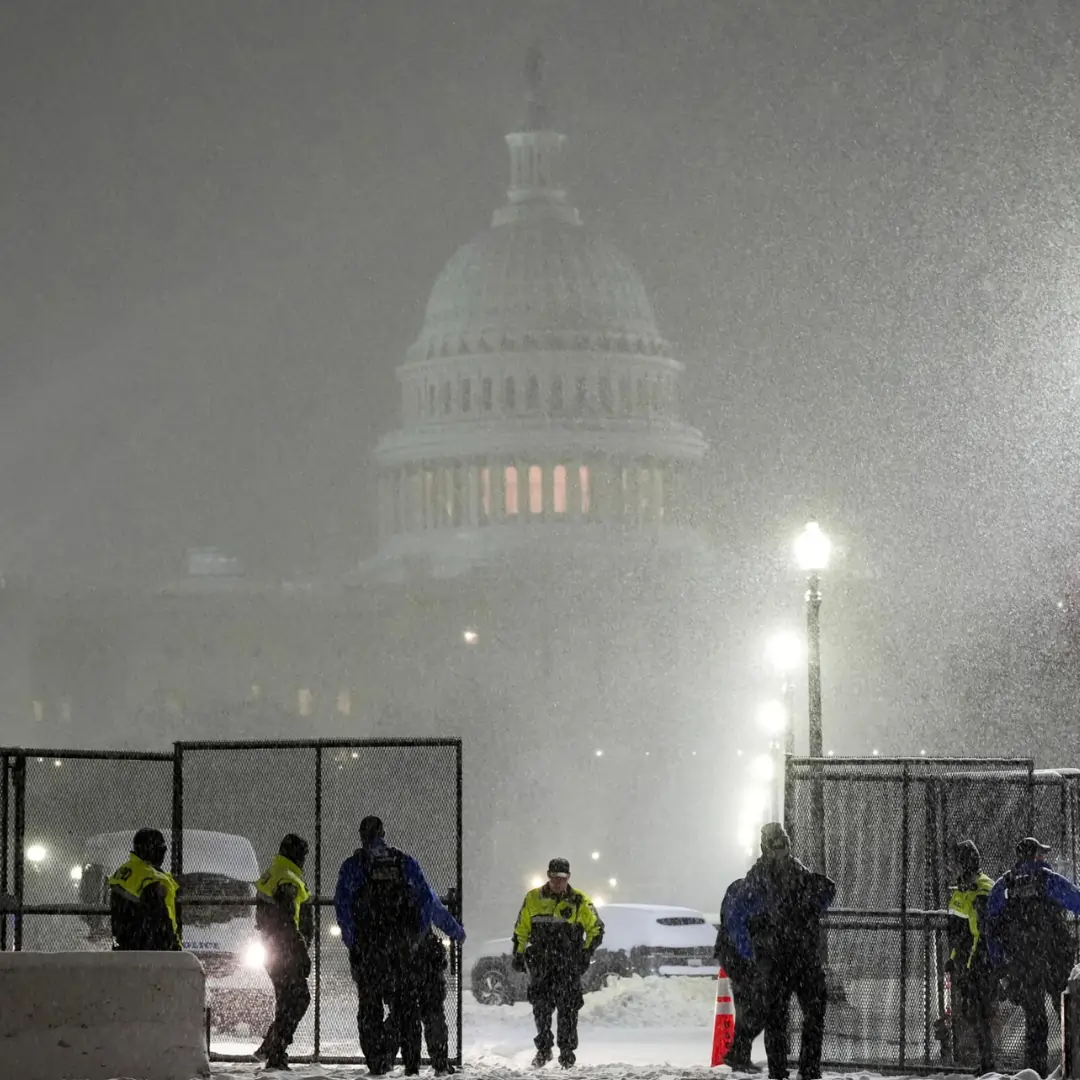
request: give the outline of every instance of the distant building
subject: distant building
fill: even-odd
[[[454,254],[435,283],[419,335],[399,369],[401,425],[378,444],[380,546],[347,580],[286,585],[247,573],[233,552],[194,548],[184,578],[157,592],[25,599],[18,641],[29,642],[20,690],[33,705],[19,724],[22,742],[156,746],[178,738],[460,734],[465,739],[466,843],[472,909],[485,929],[507,925],[523,887],[554,853],[571,858],[577,883],[608,898],[716,906],[743,776],[734,755],[742,735],[720,704],[731,677],[722,571],[696,521],[705,441],[680,415],[678,361],[661,335],[642,280],[624,255],[586,229],[558,180],[564,137],[551,127],[539,77],[533,72],[522,129],[508,135],[511,170],[508,198],[485,230]]]

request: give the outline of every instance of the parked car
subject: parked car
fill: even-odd
[[[716,976],[718,968],[713,958],[716,930],[701,912],[684,907],[638,904],[608,904],[599,911],[605,925],[604,940],[583,980],[583,990],[587,993],[601,988],[612,978],[632,975],[687,976]],[[485,943],[483,955],[472,966],[471,983],[474,998],[484,1005],[509,1005],[526,998],[528,975],[514,972],[511,966],[511,939],[505,938]]]

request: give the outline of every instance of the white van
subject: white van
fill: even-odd
[[[182,834],[184,872],[179,879],[183,946],[198,957],[207,973],[207,994],[213,1027],[234,1032],[240,1024],[254,1031],[267,1026],[274,1015],[273,988],[264,968],[265,950],[256,931],[254,905],[216,905],[185,902],[185,898],[253,900],[260,871],[252,844],[245,837],[209,831],[185,829]],[[129,857],[133,834],[127,831],[99,834],[86,840],[79,884],[80,900],[84,905],[109,905],[108,877]],[[102,943],[112,938],[109,916],[85,915],[91,941]],[[162,830],[171,852],[171,831]]]

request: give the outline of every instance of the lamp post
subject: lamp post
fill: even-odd
[[[807,649],[809,726],[808,753],[811,758],[823,757],[822,710],[821,701],[820,618],[821,595],[820,576],[827,567],[833,546],[816,521],[810,521],[795,540],[794,551],[797,564],[807,575]]]
[[[807,575],[807,658],[808,680],[808,754],[811,759],[823,758],[820,641],[820,609],[821,601],[820,576],[828,565],[832,544],[816,521],[810,521],[795,540],[794,553],[797,564]],[[822,767],[820,763],[816,766],[811,792],[811,822],[816,842],[817,871],[826,873],[825,809]]]

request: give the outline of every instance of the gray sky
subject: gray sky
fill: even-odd
[[[558,124],[571,138],[569,181],[584,219],[635,261],[653,297],[662,329],[686,364],[691,417],[712,441],[717,462],[709,512],[719,538],[748,565],[773,558],[807,513],[816,513],[893,583],[890,617],[922,661],[957,649],[1004,599],[1054,589],[1076,525],[1076,349],[1077,5],[1063,0],[548,0],[370,0],[195,0],[157,5],[110,0],[11,0],[0,8],[0,144],[2,396],[0,553],[8,571],[87,580],[172,576],[190,544],[221,544],[269,571],[300,574],[346,567],[372,547],[371,450],[397,403],[393,370],[417,332],[431,283],[453,250],[486,224],[507,183],[503,136],[519,115],[521,60],[530,41],[544,47]]]

